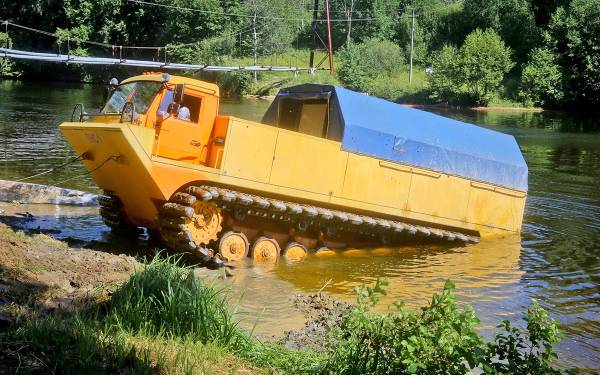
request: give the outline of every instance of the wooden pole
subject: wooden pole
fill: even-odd
[[[332,76],[334,75],[333,54],[332,45],[331,28],[330,23],[329,4],[329,0],[325,0],[326,10],[327,25],[328,37],[329,63],[330,61],[330,75]]]
[[[256,4],[253,0],[253,54],[253,63],[256,68],[257,65],[257,38],[256,21],[257,15]],[[257,83],[257,72],[256,69],[253,73],[253,81]]]
[[[319,0],[315,0],[314,3],[313,12],[312,33],[312,44],[311,48],[310,53],[309,67],[312,68],[314,67],[314,54],[316,47],[317,22],[318,14]]]
[[[412,83],[413,62],[413,57],[414,37],[414,24],[415,12],[413,8],[412,12],[411,21],[411,29],[410,50],[410,58],[409,79],[409,83]]]

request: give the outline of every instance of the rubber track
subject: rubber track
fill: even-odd
[[[459,232],[411,224],[406,222],[390,220],[346,212],[262,197],[226,189],[203,185],[198,187],[189,188],[188,192],[192,193],[198,199],[216,201],[217,205],[228,211],[236,211],[240,214],[261,217],[273,220],[292,223],[301,229],[316,228],[337,231],[357,232],[363,235],[388,239],[406,235],[411,235],[427,237],[450,241],[457,241],[465,243],[479,243],[479,237],[464,234]]]
[[[122,204],[118,197],[110,192],[105,191],[103,195],[99,196],[98,201],[100,208],[100,214],[104,223],[114,231],[123,232],[131,229],[131,226],[127,224],[125,216],[122,210]]]

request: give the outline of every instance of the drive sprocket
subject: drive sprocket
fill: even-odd
[[[223,223],[223,216],[220,208],[217,207],[215,203],[197,200],[191,207],[194,209],[194,214],[184,226],[184,230],[189,231],[194,242],[198,245],[206,245],[212,241],[216,241],[218,238],[218,234],[221,232]]]

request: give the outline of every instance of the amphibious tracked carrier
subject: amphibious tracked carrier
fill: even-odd
[[[212,84],[183,77],[153,73],[133,77],[113,86],[112,92],[99,115],[88,115],[81,104],[75,107],[73,120],[59,126],[99,187],[107,192],[100,200],[102,217],[107,225],[119,232],[142,226],[159,235],[168,248],[184,251],[196,251],[210,264],[221,264],[221,260],[233,261],[249,255],[255,259],[275,259],[281,255],[296,260],[321,247],[366,246],[425,240],[476,242],[483,236],[520,232],[527,191],[527,168],[517,144],[511,136],[329,85],[301,85],[281,90],[259,123],[219,114],[219,88]]]

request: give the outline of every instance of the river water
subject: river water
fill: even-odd
[[[456,283],[458,301],[472,304],[481,319],[481,333],[490,338],[495,325],[505,318],[523,326],[521,318],[531,299],[537,299],[560,323],[565,336],[558,348],[561,364],[582,366],[593,373],[600,365],[600,120],[550,112],[538,113],[507,111],[482,112],[446,109],[437,110],[442,115],[474,123],[516,136],[529,166],[529,191],[522,235],[484,242],[473,246],[453,248],[409,247],[394,249],[370,249],[345,252],[329,257],[311,257],[299,263],[266,265],[242,264],[231,282],[237,291],[244,290],[243,306],[251,321],[260,315],[258,331],[267,335],[275,335],[302,325],[302,316],[294,309],[290,300],[294,294],[315,292],[321,289],[341,299],[350,301],[354,299],[354,287],[383,276],[391,282],[379,308],[384,311],[393,300],[404,299],[409,306],[416,307],[424,303],[450,278]],[[57,124],[70,118],[73,105],[80,102],[90,108],[99,107],[103,88],[83,85],[30,83],[3,81],[0,86],[0,179],[19,179],[64,163],[73,154],[58,130]],[[36,214],[35,225],[50,230],[58,237],[73,237],[83,241],[112,239],[102,224],[96,210],[55,208],[24,208]],[[46,174],[30,181],[98,192],[97,188],[79,164],[73,164],[64,169]],[[246,100],[238,103],[223,103],[221,112],[259,121],[269,102],[260,100]]]

